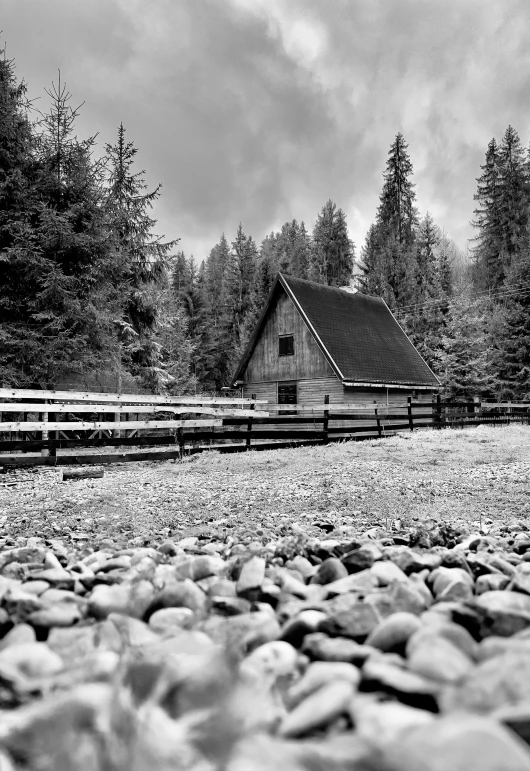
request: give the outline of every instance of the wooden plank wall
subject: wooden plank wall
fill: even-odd
[[[246,383],[285,381],[316,378],[328,378],[335,377],[334,372],[291,300],[282,289],[276,303],[270,310],[269,315],[243,377]],[[278,335],[294,335],[294,355],[280,357],[278,350]]]

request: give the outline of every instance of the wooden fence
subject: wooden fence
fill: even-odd
[[[321,405],[287,405],[271,404],[258,399],[160,396],[0,388],[0,466],[94,464],[139,460],[174,459],[212,447],[224,452],[289,446],[299,443],[325,443],[338,440],[382,437],[406,430],[517,422],[530,423],[530,403],[491,403],[477,401],[443,401],[439,395],[431,402],[415,402],[410,399],[398,404],[375,403],[331,404],[327,396]],[[164,445],[165,450],[84,454],[71,453],[74,448],[152,448]]]

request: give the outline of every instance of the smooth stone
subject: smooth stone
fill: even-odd
[[[430,593],[422,582],[422,586],[414,584],[409,577],[407,583],[400,581],[395,581],[389,586],[381,589],[377,592],[370,593],[365,597],[364,601],[372,605],[381,617],[385,618],[397,612],[408,612],[417,615],[419,615],[428,608],[433,599]]]
[[[479,713],[486,713],[508,704],[516,704],[530,699],[530,656],[525,653],[511,651],[488,659],[476,665],[459,685],[445,692],[442,704],[445,712],[456,709]]]
[[[178,634],[183,629],[189,629],[193,624],[196,617],[194,613],[191,609],[183,607],[175,608],[163,608],[155,612],[150,616],[148,624],[151,629],[156,632],[161,634],[168,635],[172,633]]]
[[[220,615],[229,616],[237,615],[250,612],[252,608],[252,603],[248,600],[242,597],[226,597],[222,596],[218,597],[214,596],[210,598],[212,611]]]
[[[275,616],[263,611],[258,611],[229,617],[217,616],[211,616],[200,623],[197,628],[205,633],[217,644],[227,647],[230,651],[239,656],[246,655],[255,648],[267,642],[278,639],[281,632],[279,624]]]
[[[528,745],[530,745],[530,700],[513,705],[506,705],[492,712],[490,717],[503,724],[520,737]]]
[[[369,569],[373,565],[376,558],[372,550],[366,547],[361,547],[347,553],[341,557],[341,561],[348,574],[354,574]]]
[[[432,586],[433,593],[437,598],[445,589],[456,581],[462,582],[471,588],[473,587],[473,579],[466,571],[458,567],[450,568],[440,566],[431,572],[429,578],[429,582]],[[453,599],[448,597],[448,600]],[[455,599],[461,599],[458,597]]]
[[[331,638],[324,634],[317,632],[306,636],[302,646],[302,652],[312,660],[316,661],[345,662],[360,666],[372,655],[375,649],[369,646],[359,644],[350,639],[339,637]]]
[[[80,622],[85,616],[83,609],[75,602],[59,602],[49,607],[28,614],[26,622],[34,627],[46,629],[54,627],[70,627]]]
[[[323,686],[335,680],[347,681],[351,683],[354,688],[358,687],[361,677],[359,669],[351,664],[344,662],[322,661],[316,661],[311,663],[304,674],[301,679],[292,686],[287,693],[286,697],[289,709],[293,708],[315,691],[319,689]]]
[[[488,591],[473,600],[473,604],[480,616],[480,632],[482,637],[491,636],[509,636],[530,626],[530,596],[518,592],[500,591]]]
[[[236,583],[228,579],[219,579],[219,578],[210,584],[206,592],[206,595],[220,597],[236,597]]]
[[[473,666],[471,659],[447,639],[433,632],[428,632],[421,630],[409,638],[407,646],[407,664],[410,671],[443,683],[458,683],[464,678]]]
[[[265,572],[266,562],[264,558],[257,556],[253,556],[243,564],[236,585],[236,590],[238,595],[244,595],[248,592],[251,592],[260,589],[265,577]]]
[[[44,642],[28,642],[9,646],[0,652],[0,672],[7,674],[13,672],[20,676],[30,678],[51,675],[63,670],[64,666],[61,657],[50,649]]]
[[[302,736],[316,729],[327,725],[340,715],[347,714],[354,691],[353,685],[344,679],[330,682],[311,694],[286,715],[279,729],[280,736],[287,737],[295,737]]]
[[[310,579],[312,575],[316,572],[316,566],[312,565],[310,561],[306,558],[300,555],[297,555],[286,563],[285,567],[294,569],[298,571],[302,576],[304,580]]]
[[[342,562],[337,557],[330,557],[322,562],[318,567],[317,571],[312,577],[310,582],[314,584],[326,585],[348,576],[348,571]]]
[[[365,570],[358,573],[349,575],[343,578],[326,585],[325,587],[328,597],[332,597],[341,594],[356,592],[365,594],[373,590],[376,585],[375,580],[370,570]]]
[[[473,587],[467,581],[460,578],[459,577],[445,586],[443,590],[436,595],[436,601],[465,601],[471,599],[473,596]]]
[[[24,645],[25,644],[36,642],[35,631],[31,625],[24,623],[20,623],[13,627],[0,641],[0,651],[10,646]]]
[[[120,584],[114,585],[99,584],[95,586],[88,599],[89,613],[97,619],[103,619],[113,612],[126,614],[138,618],[142,618],[153,601],[155,590],[152,584],[144,579],[129,585]]]
[[[137,648],[144,647],[159,640],[159,637],[152,628],[142,621],[129,615],[125,615],[121,613],[110,613],[106,620],[108,624],[112,624],[116,627],[121,639],[128,648]]]
[[[475,592],[477,596],[489,591],[500,591],[506,589],[511,580],[506,575],[500,574],[485,574],[478,577],[475,582]]]
[[[407,641],[412,634],[421,628],[421,622],[417,615],[402,611],[393,614],[380,622],[367,637],[366,644],[386,652],[391,652],[393,651],[402,652]]]
[[[347,637],[359,642],[363,642],[379,623],[380,618],[375,609],[369,604],[360,601],[343,608],[339,608],[333,612],[324,620],[319,625],[318,630],[332,636]]]
[[[59,627],[51,628],[46,642],[49,648],[60,656],[69,666],[75,664],[83,662],[96,651],[96,643],[97,627],[93,626],[75,626],[73,627]]]
[[[467,771],[530,771],[530,753],[527,746],[514,734],[492,719],[467,715],[452,715],[439,718],[427,725],[412,728],[392,742],[384,747],[386,761],[380,766],[390,771]]]
[[[488,637],[482,640],[478,646],[477,653],[477,660],[481,662],[497,656],[501,656],[505,654],[524,654],[530,657],[530,639],[521,638],[516,635],[511,637]]]
[[[148,615],[162,608],[171,607],[186,607],[198,614],[204,613],[206,606],[206,594],[190,579],[185,579],[180,581],[174,581],[166,583],[164,587],[157,592],[149,606],[148,611]]]
[[[433,632],[438,636],[440,636],[448,640],[472,660],[476,660],[478,649],[478,645],[467,629],[462,626],[447,619],[442,614],[431,614],[427,613],[422,615],[422,628],[426,634]],[[418,631],[418,639],[420,634]]]
[[[57,568],[51,568],[32,573],[28,576],[28,580],[34,580],[45,581],[55,588],[68,589],[73,588],[75,580],[75,575],[61,567]]]
[[[319,625],[326,617],[325,613],[315,610],[305,610],[294,616],[286,621],[281,630],[281,639],[288,642],[298,649],[302,646],[305,636],[316,631]]]
[[[384,554],[407,575],[421,571],[426,568],[433,571],[441,562],[441,558],[438,554],[429,552],[430,553],[416,551],[409,547],[402,546],[396,547],[387,547]]]
[[[382,702],[372,694],[357,693],[352,700],[350,707],[350,714],[355,727],[355,734],[372,745],[379,747],[398,738],[407,730],[411,728],[432,723],[436,718],[433,713],[397,702]]]
[[[240,663],[240,671],[244,674],[270,681],[271,685],[279,678],[295,674],[298,658],[298,653],[296,649],[285,641],[276,640],[265,643],[255,649]]]
[[[21,589],[28,594],[33,594],[36,596],[40,596],[50,588],[50,583],[46,581],[27,581],[21,584]]]
[[[395,581],[407,582],[408,578],[403,570],[390,560],[382,560],[374,563],[370,569],[371,575],[376,579],[377,585],[384,587],[390,585]]]
[[[202,579],[217,575],[227,568],[225,561],[218,557],[210,556],[197,556],[199,557],[189,558],[176,565],[176,577],[182,579],[189,579],[193,581],[198,581]]]
[[[434,706],[433,699],[440,689],[440,685],[417,673],[409,671],[393,663],[385,661],[382,657],[371,657],[367,660],[362,668],[362,687],[379,690],[387,691],[407,700],[417,702],[425,707]]]

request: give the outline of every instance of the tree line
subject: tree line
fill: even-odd
[[[71,107],[71,96],[60,79],[47,90],[48,110],[39,113],[27,99],[26,83],[17,81],[13,61],[0,58],[0,380],[3,385],[54,387],[68,372],[78,376],[98,370],[110,373],[114,389],[130,388],[132,383],[155,392],[212,392],[230,384],[230,378],[259,317],[278,271],[332,286],[356,284],[361,291],[383,297],[422,354],[452,395],[521,399],[530,395],[530,249],[527,237],[530,206],[530,158],[510,126],[500,142],[490,141],[477,183],[475,219],[476,237],[469,260],[427,213],[420,217],[416,204],[412,163],[404,137],[399,133],[390,146],[377,213],[357,258],[344,211],[329,199],[310,228],[295,218],[265,237],[259,246],[240,224],[231,236],[222,235],[202,262],[178,250],[178,243],[155,235],[156,224],[151,211],[162,190],[147,190],[144,171],[136,171],[137,150],[120,124],[115,141],[97,155],[96,137],[78,139],[75,126],[80,107]]]

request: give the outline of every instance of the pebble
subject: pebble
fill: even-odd
[[[286,715],[279,729],[279,734],[284,737],[296,737],[306,735],[311,731],[326,725],[339,716],[347,713],[354,694],[354,685],[347,680],[332,680],[311,693],[290,712]]]
[[[421,627],[421,622],[417,616],[411,613],[403,611],[397,611],[382,621],[370,632],[365,643],[385,652],[403,652],[409,637]]]

